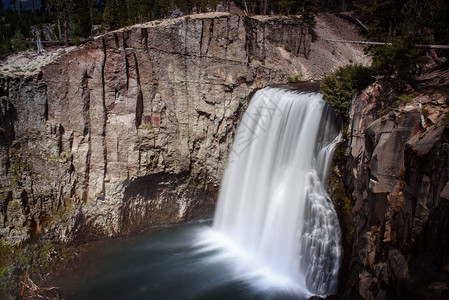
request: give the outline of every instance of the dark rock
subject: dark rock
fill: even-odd
[[[424,95],[418,95],[405,106],[399,107],[382,116],[378,112],[388,105],[384,103],[381,96],[387,94],[381,85],[375,84],[354,99],[351,112],[351,135],[346,166],[346,187],[351,191],[355,204],[353,209],[355,233],[350,269],[350,274],[344,298],[349,299],[361,298],[368,299],[445,299],[449,278],[446,266],[449,259],[449,222],[447,216],[449,212],[449,150],[449,130],[441,122],[444,114],[448,107],[439,105],[434,109],[431,97]],[[426,105],[435,125],[427,127],[421,115],[421,105]]]

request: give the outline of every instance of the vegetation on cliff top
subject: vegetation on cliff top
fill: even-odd
[[[230,11],[232,5],[234,9],[250,15],[259,14],[271,14],[300,15],[305,23],[313,25],[315,21],[314,16],[325,8],[334,7],[337,0],[274,0],[270,1],[254,0],[233,0],[231,6],[231,0],[105,0],[41,0],[40,5],[36,4],[32,10],[22,10],[21,1],[11,1],[11,5],[5,10],[0,9],[0,57],[15,52],[21,51],[28,48],[37,48],[36,43],[39,38],[43,41],[58,41],[63,42],[67,45],[91,37],[97,33],[101,33],[108,29],[113,30],[125,26],[173,16],[177,17],[186,14],[215,11]]]
[[[337,114],[343,119],[344,123],[347,123],[349,116],[350,105],[352,97],[358,92],[366,87],[374,81],[372,68],[370,68],[358,65],[349,65],[344,67],[340,67],[337,71],[323,79],[320,88],[324,98],[334,109]]]
[[[365,51],[372,54],[374,63],[368,68],[357,66],[351,66],[340,68],[334,73],[324,78],[321,85],[321,90],[325,99],[333,106],[337,113],[347,122],[351,98],[356,93],[362,90],[376,79],[381,80],[393,88],[396,94],[400,95],[414,86],[415,77],[420,74],[425,64],[431,59],[438,65],[444,64],[449,58],[449,51],[430,49],[424,49],[416,46],[422,44],[449,44],[449,4],[442,0],[409,1],[405,0],[392,1],[384,0],[354,0],[355,15],[366,24],[366,38],[371,41],[391,43],[383,46],[371,45],[366,47]]]
[[[395,1],[383,0],[354,0],[355,12],[366,25],[369,30],[366,34],[367,39],[371,41],[388,42],[392,44],[385,46],[368,46],[365,50],[373,54],[373,61],[372,68],[375,73],[390,81],[394,81],[397,86],[412,82],[415,75],[420,73],[429,56],[439,64],[443,61],[441,56],[449,57],[449,53],[441,50],[425,50],[415,46],[421,44],[449,44],[449,4],[443,0],[429,0],[417,1],[399,0]]]

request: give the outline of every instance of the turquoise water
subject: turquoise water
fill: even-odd
[[[98,247],[90,252],[77,272],[59,279],[58,283],[66,299],[146,299],[150,300],[163,299],[291,299],[306,299],[295,291],[284,291],[274,288],[262,288],[254,286],[248,278],[240,276],[233,266],[233,258],[221,255],[219,249],[207,247],[201,243],[202,233],[209,230],[212,221],[197,221],[197,222],[155,229],[130,238],[119,239]]]

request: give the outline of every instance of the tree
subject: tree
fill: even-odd
[[[13,11],[16,11],[16,4],[17,0],[10,0],[10,3],[13,7]]]
[[[280,12],[287,15],[292,14],[301,15],[305,23],[312,25],[316,24],[314,16],[319,12],[320,6],[320,0],[280,0],[278,3]]]
[[[40,11],[41,14],[47,14],[47,9],[48,5],[47,4],[47,0],[41,0],[41,4]]]
[[[175,3],[176,7],[186,14],[190,14],[193,9],[193,7],[196,7],[196,1],[184,0],[175,0]]]
[[[153,10],[153,17],[154,19],[158,19],[162,17],[162,13],[161,8],[159,1],[160,0],[155,0],[154,2],[152,12]]]
[[[90,0],[78,0],[76,3],[76,11],[78,28],[78,32],[81,37],[87,37],[91,35],[92,24],[91,5]]]
[[[324,7],[334,11],[347,11],[352,9],[352,0],[322,0],[321,3],[322,3],[322,7]]]
[[[374,81],[372,70],[366,67],[358,65],[348,65],[344,67],[341,67],[336,71],[330,75],[326,76],[322,81],[320,87],[320,91],[323,95],[323,97],[334,109],[337,114],[342,118],[343,122],[347,124],[349,117],[349,113],[351,100],[354,94],[365,88]]]
[[[367,36],[372,41],[390,42],[392,46],[370,46],[366,49],[373,54],[373,69],[380,75],[399,83],[409,82],[415,74],[419,71],[426,60],[426,51],[416,48],[415,44],[445,43],[449,41],[448,5],[444,0],[423,0],[419,1],[401,0],[356,0],[354,3],[360,17],[369,29]],[[433,58],[437,55],[436,51],[432,51]]]
[[[316,24],[315,17],[315,15],[319,13],[320,7],[320,1],[316,0],[303,0],[296,13],[301,15],[305,23],[312,25],[312,26]]]
[[[21,51],[26,50],[27,46],[25,38],[22,32],[18,29],[17,29],[12,41],[12,47],[14,51]]]
[[[158,0],[158,2],[160,6],[161,17],[165,17],[169,16],[169,14],[171,10],[171,0]]]
[[[74,8],[74,3],[70,0],[48,0],[49,5],[52,7],[56,15],[58,24],[59,35],[60,41],[62,38],[61,22],[65,23],[64,24],[64,40],[66,45],[68,45],[70,17],[72,15]]]
[[[132,24],[133,23],[140,23],[148,21],[151,19],[151,7],[152,3],[150,1],[142,0],[128,0],[128,4],[129,18]]]
[[[106,4],[103,16],[103,19],[106,25],[108,25],[110,29],[117,29],[126,26],[128,23],[128,18],[127,14],[128,10],[125,0],[108,0]]]

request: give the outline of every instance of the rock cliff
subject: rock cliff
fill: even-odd
[[[367,64],[368,60],[356,45],[331,45],[315,37],[342,38],[350,31],[342,20],[328,15],[319,16],[316,28],[311,29],[296,18],[278,17],[249,17],[223,13],[215,13],[147,23],[123,29],[95,38],[92,42],[66,51],[41,65],[23,70],[8,70],[4,62],[0,85],[0,239],[15,246],[41,233],[51,234],[56,240],[85,240],[134,232],[146,227],[163,223],[183,221],[212,212],[236,126],[247,104],[249,95],[256,89],[271,85],[287,83],[288,77],[297,76],[303,80],[319,79],[339,66],[350,62]]]
[[[346,153],[346,185],[351,192],[354,203],[353,211],[354,219],[354,238],[348,284],[346,288],[345,299],[447,299],[449,295],[449,223],[447,217],[449,213],[449,172],[448,85],[449,72],[441,72],[433,79],[438,84],[410,95],[392,96],[391,89],[381,84],[375,84],[353,99],[351,113],[350,136]]]

